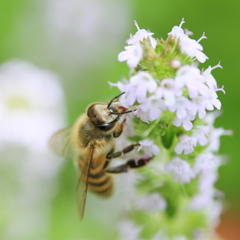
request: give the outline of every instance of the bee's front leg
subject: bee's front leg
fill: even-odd
[[[116,138],[120,136],[122,134],[124,126],[125,126],[126,119],[124,119],[122,123],[119,123],[116,129],[113,133],[113,137]]]
[[[149,163],[152,158],[150,157],[143,158],[145,157],[141,158],[137,160],[132,159],[126,162],[126,163],[119,166],[113,167],[114,168],[105,169],[106,172],[111,173],[121,173],[128,172],[129,169],[141,167]]]

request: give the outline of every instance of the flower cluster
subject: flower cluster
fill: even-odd
[[[202,72],[196,66],[192,65],[192,61],[200,58],[202,63],[208,58],[201,52],[202,48],[199,42],[189,38],[183,31],[181,27],[175,26],[169,34],[169,37],[164,44],[153,40],[152,34],[143,29],[139,29],[137,33],[128,40],[129,46],[125,47],[126,50],[120,53],[118,57],[120,61],[126,60],[130,68],[138,68],[132,74],[129,81],[125,79],[115,84],[110,82],[110,86],[116,86],[125,94],[121,96],[120,103],[127,108],[132,107],[138,104],[136,114],[142,121],[147,122],[159,119],[164,113],[167,110],[173,113],[174,117],[173,124],[178,127],[182,125],[187,130],[191,130],[193,126],[192,122],[197,118],[203,119],[206,115],[206,110],[220,109],[221,105],[216,92],[220,90],[224,92],[223,88],[217,88],[216,81],[210,72],[215,68],[222,66],[219,64],[214,67],[210,67]],[[168,59],[167,53],[171,51],[177,51],[180,46],[182,53],[174,59],[169,60]],[[152,51],[148,54],[143,54],[144,47]],[[187,58],[182,64],[178,58],[184,58]],[[179,45],[174,44],[173,49],[171,49],[172,42],[177,42]],[[163,48],[161,53],[157,54],[158,48]],[[133,48],[138,48],[142,50],[133,51]],[[167,66],[165,60],[169,61]],[[151,58],[151,62],[147,61]],[[152,53],[155,49],[155,54]]]
[[[28,62],[20,60],[12,60],[5,63],[0,66],[0,116],[1,125],[0,146],[0,189],[1,193],[0,206],[6,206],[1,209],[0,224],[1,239],[36,239],[40,234],[43,238],[47,238],[49,229],[46,223],[49,221],[49,211],[55,187],[56,176],[58,175],[62,162],[51,153],[46,143],[53,132],[65,124],[64,114],[65,110],[65,103],[62,89],[59,83],[59,78],[52,72],[40,69]]]
[[[174,26],[166,40],[153,38],[153,33],[140,28],[135,22],[138,31],[127,42],[128,46],[118,56],[119,61],[126,61],[130,69],[130,79],[123,79],[116,83],[108,83],[112,86],[118,87],[121,92],[125,92],[119,99],[119,104],[127,108],[135,110],[126,121],[127,125],[133,127],[129,139],[140,144],[139,151],[147,155],[157,157],[148,166],[151,170],[141,170],[142,177],[137,186],[141,191],[146,193],[141,201],[134,199],[133,214],[130,214],[132,220],[140,225],[138,229],[138,239],[143,236],[147,239],[154,239],[158,235],[164,234],[168,240],[185,232],[184,239],[207,239],[211,237],[206,234],[206,228],[216,225],[221,209],[221,203],[217,198],[222,195],[215,189],[214,184],[217,179],[217,169],[224,161],[217,153],[219,149],[219,139],[221,135],[230,135],[231,131],[226,131],[221,128],[215,129],[213,125],[215,118],[219,115],[217,110],[221,110],[221,104],[217,94],[220,90],[225,93],[223,87],[218,87],[215,79],[212,74],[212,70],[216,68],[222,68],[220,64],[200,71],[197,64],[205,62],[208,58],[202,51],[204,47],[198,42],[207,37],[203,36],[198,40],[190,39],[191,32],[182,30],[183,19],[179,26]],[[136,212],[143,214],[151,212],[147,221],[156,220],[160,224],[150,235],[147,229],[149,224],[134,217]],[[176,227],[170,225],[178,222],[181,217],[182,225],[181,231]],[[153,209],[164,213],[157,216],[148,209]],[[189,224],[190,219],[195,219],[196,224]],[[143,202],[151,204],[156,207],[149,206]],[[186,210],[185,216],[180,215]],[[167,215],[171,221],[166,220]]]

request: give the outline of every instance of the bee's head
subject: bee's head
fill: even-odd
[[[118,110],[113,107],[107,108],[107,105],[103,103],[94,103],[90,105],[87,110],[87,114],[91,122],[99,129],[105,131],[113,129],[120,117],[120,115],[115,115],[110,113],[113,112],[118,112],[116,111]]]
[[[108,104],[102,103],[94,103],[90,105],[87,109],[87,115],[92,123],[99,129],[105,131],[106,131],[110,130],[114,128],[121,115],[126,114],[124,113],[132,112],[132,110],[126,112],[127,108],[119,106],[111,106],[113,100],[125,93],[121,93],[110,101]]]

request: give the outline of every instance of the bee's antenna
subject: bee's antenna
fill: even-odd
[[[132,112],[138,110],[136,109],[132,110],[131,110],[120,112],[110,112],[110,114],[121,115],[123,114]]]
[[[121,93],[112,99],[110,101],[107,106],[108,110],[114,100],[120,97],[122,95],[126,93],[124,92]]]

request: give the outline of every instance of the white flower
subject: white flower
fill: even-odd
[[[193,106],[190,112],[191,114],[195,115],[198,113],[199,118],[202,119],[206,116],[206,110],[213,110],[215,106],[219,111],[221,107],[221,103],[219,99],[217,99],[218,97],[216,93],[216,91],[222,91],[225,93],[223,89],[221,88],[218,89],[209,89],[205,92],[205,96],[199,96],[193,99],[192,99],[191,103],[192,101]]]
[[[172,79],[164,79],[161,81],[160,88],[159,86],[156,92],[156,96],[163,99],[164,104],[168,107],[175,105],[176,101],[176,97],[182,95],[182,92],[180,88],[176,85],[174,80]]]
[[[147,139],[143,139],[145,140],[139,141],[140,147],[139,146],[138,151],[143,150],[145,155],[149,156],[158,155],[160,152],[160,150],[158,146],[154,144],[153,140]]]
[[[140,71],[137,75],[132,76],[130,79],[130,83],[131,85],[136,87],[136,98],[139,103],[143,103],[146,99],[147,92],[148,93],[153,93],[157,88],[157,84],[150,74],[144,71]]]
[[[193,66],[188,65],[184,65],[186,66],[182,66],[177,72],[176,78],[176,84],[180,87],[186,86],[187,87],[190,98],[196,98],[198,95],[199,94],[204,96],[208,94],[208,90],[209,88],[204,84],[205,80],[205,79],[201,74],[200,70],[197,68]]]
[[[187,117],[188,115],[188,111],[191,110],[192,106],[192,104],[186,97],[180,96],[182,97],[178,97],[174,100],[176,101],[174,105],[170,106],[169,105],[169,110],[172,112],[176,112],[176,115],[178,119],[183,119]]]
[[[193,58],[194,57],[196,57],[199,62],[203,63],[209,58],[202,52],[203,48],[201,44],[200,44],[195,40],[191,39],[187,36],[185,35],[184,37],[180,38],[180,44],[179,42],[182,52],[186,53],[187,55]]]
[[[219,111],[221,108],[221,103],[219,99],[217,99],[218,97],[218,95],[217,95],[215,90],[210,90],[209,89],[208,94],[205,98],[206,109],[209,110],[213,110],[215,106]]]
[[[44,239],[48,234],[48,228],[46,222],[49,221],[51,202],[56,188],[57,180],[56,175],[58,175],[62,162],[61,160],[53,155],[48,148],[47,143],[53,132],[66,125],[64,120],[65,106],[63,93],[57,76],[49,71],[39,69],[30,63],[18,60],[14,60],[5,63],[0,66],[0,119],[1,125],[0,144],[0,185],[1,193],[0,206],[8,206],[3,213],[6,220],[3,233],[6,239],[37,239],[40,234]],[[6,174],[7,173],[8,181],[6,181]],[[4,144],[4,149],[1,148]],[[12,209],[16,211],[9,211]]]
[[[139,235],[142,229],[141,227],[137,227],[132,221],[128,220],[123,220],[125,221],[121,221],[118,225],[118,227],[120,238],[118,239],[123,240],[127,240],[125,239],[132,240],[142,240],[139,237]]]
[[[192,106],[191,110],[189,111],[193,116],[197,116],[195,115],[198,114],[198,116],[201,120],[202,119],[206,116],[206,101],[205,97],[201,96],[197,96],[197,97],[191,100]]]
[[[166,233],[162,228],[161,230],[156,233],[151,239],[152,240],[169,240],[169,239]]]
[[[135,75],[130,78],[130,82],[125,87],[125,94],[120,97],[120,103],[124,103],[130,105],[128,106],[133,106],[136,100],[138,103],[142,103],[146,101],[147,97],[147,93],[153,93],[157,88],[157,84],[150,74],[146,72],[141,71],[136,75]]]
[[[211,151],[216,152],[219,150],[220,144],[220,136],[227,135],[231,135],[232,133],[232,131],[230,130],[225,130],[222,128],[212,128],[209,136],[209,143],[210,143],[207,149],[209,150],[207,151]]]
[[[202,146],[206,145],[208,143],[208,139],[209,138],[205,137],[209,135],[209,131],[210,131],[208,126],[207,126],[201,125],[203,126],[196,126],[196,128],[192,130],[192,137],[196,137],[199,144]]]
[[[168,172],[172,172],[174,181],[179,181],[183,183],[189,183],[192,177],[192,171],[189,164],[185,161],[178,157],[174,157],[170,162],[165,165],[165,170]]]
[[[167,204],[163,197],[158,193],[154,192],[156,193],[149,194],[142,197],[138,200],[137,200],[135,204],[136,204],[136,208],[140,210],[145,210],[149,212],[153,212],[161,210],[163,210],[166,208]]]
[[[113,83],[108,81],[108,83],[110,86],[111,87],[115,86],[113,87],[118,87],[118,88],[121,92],[125,92],[127,87],[129,83],[126,79],[122,78],[124,79],[120,79],[122,80],[117,82],[118,83]]]
[[[191,210],[201,210],[205,208],[207,206],[212,203],[213,199],[212,200],[212,195],[209,195],[209,193],[199,193],[201,194],[197,194],[193,196],[188,206],[188,209]]]
[[[216,182],[217,178],[217,173],[216,171],[219,164],[215,163],[214,166],[212,163],[212,167],[211,171],[206,172],[202,172],[199,179],[199,184],[198,188],[199,192],[204,193],[204,192],[206,193],[207,192],[213,194],[211,193],[215,192],[214,187],[214,183]]]
[[[185,24],[184,18],[183,18],[179,26],[175,26],[173,27],[171,32],[167,34],[170,35],[171,35],[176,38],[182,38],[185,34],[182,28],[181,27],[184,22]]]
[[[135,111],[135,113],[142,121],[146,122],[153,121],[159,118],[161,113],[160,107],[162,106],[162,100],[158,98],[153,95],[149,97],[144,103],[137,107],[137,111]]]
[[[63,120],[60,121],[59,113],[63,113],[64,106],[60,105],[63,101],[63,95],[61,87],[59,85],[59,80],[57,76],[50,72],[39,69],[27,62],[18,60],[7,62],[0,67],[0,113],[1,129],[0,140],[3,142],[15,143],[34,150],[38,149],[41,150],[46,149],[46,142],[53,131],[56,130],[56,126],[63,125]]]
[[[210,65],[202,74],[205,78],[206,83],[210,89],[215,89],[217,87],[217,83],[215,79],[212,75],[211,73],[212,69]]]
[[[171,239],[174,240],[187,240],[189,239],[185,236],[181,234],[176,236],[175,236]]]
[[[205,121],[208,125],[210,129],[215,127],[214,126],[215,119],[221,115],[221,112],[217,110],[216,110],[212,112],[208,112],[204,120],[205,120]]]
[[[195,175],[195,176],[199,174],[201,172],[205,174],[207,174],[218,164],[216,164],[214,155],[211,153],[203,153],[199,155],[198,155],[195,160],[195,163],[193,167],[193,171]]]
[[[195,117],[191,115],[189,115],[184,118],[180,119],[176,116],[173,122],[173,125],[178,127],[182,125],[183,125],[184,129],[188,131],[192,129],[193,125],[191,121],[194,120]]]
[[[184,150],[184,154],[186,155],[194,151],[194,148],[192,147],[195,147],[197,143],[197,138],[193,137],[189,137],[188,135],[184,134],[179,137],[180,141],[176,146],[175,149],[174,149],[177,154],[181,154]]]
[[[153,33],[151,33],[144,29],[140,29],[136,21],[134,21],[135,25],[136,26],[138,30],[135,34],[136,35],[131,36],[129,40],[127,40],[127,43],[130,45],[134,45],[140,42],[141,40],[141,42],[145,39],[149,38],[151,42],[153,48],[155,48],[157,43],[156,41],[157,40],[152,37]]]
[[[216,66],[212,67],[210,66],[201,74],[204,76],[206,84],[207,84],[210,89],[216,89],[217,87],[217,83],[214,77],[212,76],[211,71],[214,69],[220,67],[218,68],[222,68],[221,64],[220,66],[220,61]]]
[[[137,67],[138,64],[142,58],[143,54],[143,51],[141,46],[140,43],[136,43],[136,44],[128,46],[125,47],[125,51],[120,52],[118,56],[118,59],[120,62],[127,61],[127,63],[130,68],[134,68]]]
[[[199,41],[194,40],[189,38],[188,34],[185,34],[181,26],[184,22],[184,20],[183,19],[179,26],[174,26],[172,30],[168,35],[170,35],[175,38],[179,39],[179,44],[183,53],[185,53],[189,56],[193,58],[194,57],[196,57],[198,61],[202,63],[205,62],[208,58],[203,52],[202,54],[203,47],[199,43],[200,39]]]
[[[204,211],[207,218],[207,224],[213,227],[214,229],[219,223],[219,217],[223,209],[223,205],[221,201],[217,200],[214,200],[211,202],[212,203],[207,205],[205,211]]]

